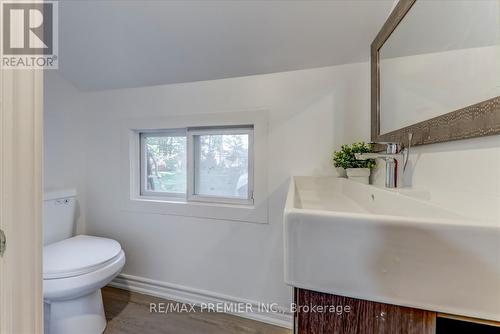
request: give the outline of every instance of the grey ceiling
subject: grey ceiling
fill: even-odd
[[[302,1],[85,1],[65,1],[60,2],[59,26],[60,42],[60,70],[63,76],[81,90],[100,90],[196,81],[285,71],[365,61],[369,60],[369,46],[385,20],[393,4],[394,0]]]

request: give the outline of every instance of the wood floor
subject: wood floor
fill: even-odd
[[[291,334],[290,330],[227,314],[202,312],[150,313],[150,303],[166,303],[175,304],[175,302],[168,301],[163,299],[109,287],[104,287],[102,291],[105,311],[108,322],[105,334],[225,334]]]

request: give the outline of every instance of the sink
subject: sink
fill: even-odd
[[[465,316],[500,321],[500,224],[498,204],[491,208],[490,219],[476,220],[454,210],[437,205],[418,192],[413,193],[409,190],[392,190],[353,182],[343,178],[327,177],[292,177],[284,211],[284,237],[285,283],[295,287],[344,296]]]

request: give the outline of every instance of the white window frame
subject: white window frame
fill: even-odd
[[[139,130],[137,134],[139,137],[140,147],[139,151],[140,173],[140,196],[146,198],[160,198],[173,201],[178,200],[183,200],[200,202],[245,205],[253,205],[253,195],[254,165],[253,142],[253,125],[237,125],[233,126],[218,126],[178,129]],[[198,161],[199,157],[195,137],[203,135],[248,135],[248,189],[247,198],[243,198],[224,196],[201,195],[196,193],[196,180]],[[146,139],[149,137],[175,137],[173,136],[186,137],[186,179],[187,185],[185,193],[180,193],[156,191],[147,190],[147,162]]]
[[[120,159],[116,163],[121,182],[120,205],[122,211],[163,215],[174,217],[191,217],[200,218],[204,221],[211,220],[228,222],[230,221],[246,223],[269,224],[269,208],[268,169],[267,167],[269,135],[268,131],[269,111],[265,109],[244,109],[218,113],[214,112],[170,115],[155,117],[126,118],[121,120],[121,148]],[[202,127],[213,127],[220,126],[233,127],[239,124],[248,124],[253,125],[253,149],[254,173],[253,186],[254,192],[253,205],[244,205],[190,201],[183,198],[155,197],[140,196],[140,142],[138,132],[158,132],[162,129],[184,129]]]
[[[140,165],[140,196],[149,198],[160,197],[167,199],[176,200],[186,199],[186,193],[163,192],[157,191],[151,191],[147,189],[147,172],[146,174],[147,167],[146,144],[146,137],[186,137],[187,140],[187,133],[186,129],[168,129],[166,130],[145,130],[138,132],[140,144],[140,155],[139,159]],[[188,165],[186,171],[186,177],[189,172]],[[187,146],[186,148],[186,155],[187,153]]]
[[[243,205],[253,205],[254,181],[254,157],[253,148],[254,144],[253,137],[253,125],[237,125],[239,126],[220,127],[191,128],[187,130],[187,164],[188,168],[187,175],[187,200],[191,201],[215,203],[236,204]],[[196,193],[197,184],[196,175],[199,173],[197,168],[199,156],[196,146],[195,137],[205,135],[248,135],[248,189],[247,198],[243,198],[224,196],[201,195]]]

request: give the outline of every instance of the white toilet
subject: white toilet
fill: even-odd
[[[44,328],[46,334],[95,334],[102,333],[106,326],[106,322],[100,289],[110,282],[121,270],[125,263],[125,255],[118,242],[111,239],[83,235],[73,236],[74,228],[76,200],[76,190],[61,190],[60,191],[46,192],[44,196],[44,221],[43,280],[44,306]]]

